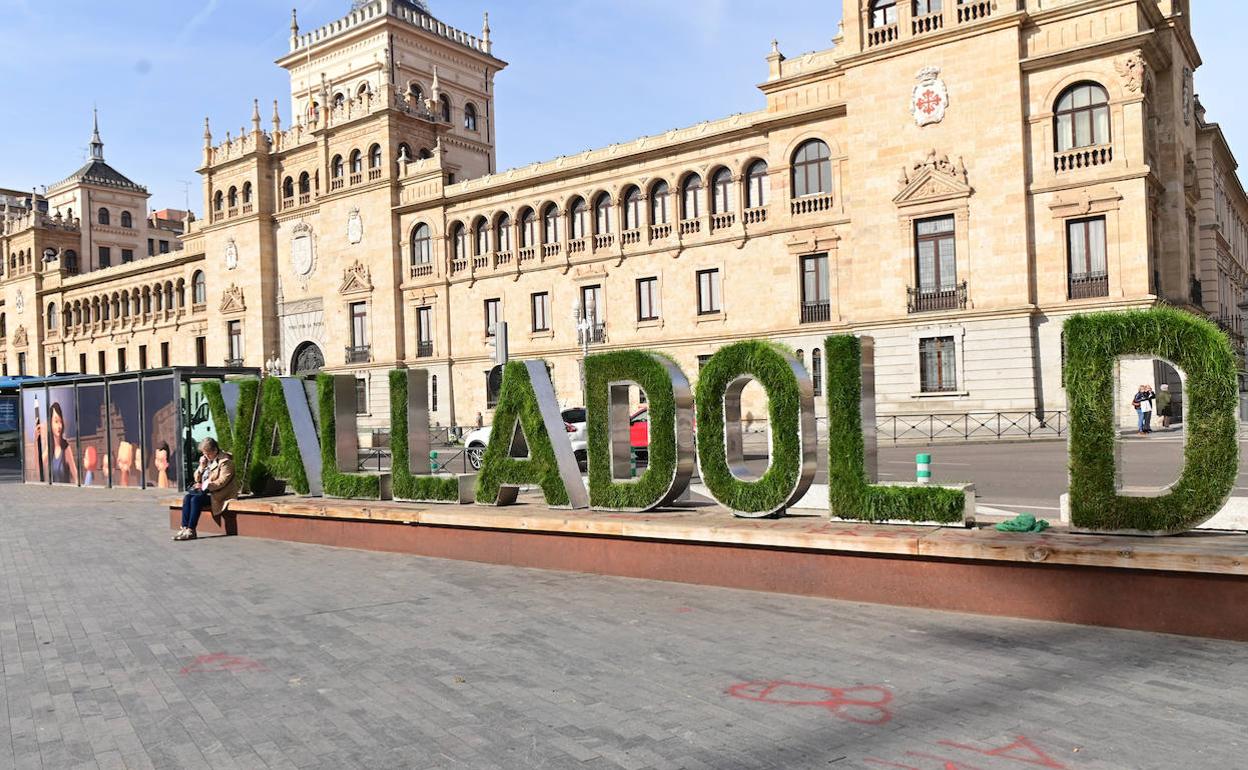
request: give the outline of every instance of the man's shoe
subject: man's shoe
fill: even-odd
[[[183,539],[183,535],[187,532],[187,528],[180,528],[178,532],[170,539],[177,541]]]

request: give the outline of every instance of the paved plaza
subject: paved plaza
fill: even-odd
[[[1242,644],[448,561],[240,538],[174,544],[154,495],[129,491],[87,491],[0,485],[0,726],[0,768],[901,768],[941,770],[1243,767],[1248,723],[1248,651]]]

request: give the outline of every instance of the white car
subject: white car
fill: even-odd
[[[579,407],[562,409],[561,416],[565,424],[565,431],[579,466],[583,469],[587,466],[587,436],[586,409]],[[474,430],[465,435],[463,440],[468,462],[473,470],[479,470],[486,446],[489,442],[492,426],[486,426]]]

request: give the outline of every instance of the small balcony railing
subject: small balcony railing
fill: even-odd
[[[730,212],[726,212],[712,215],[711,220],[711,227],[712,231],[717,231],[727,229],[731,227],[735,224],[736,218],[735,214]]]
[[[524,247],[518,250],[517,254],[519,263],[531,261],[535,258],[536,252],[536,248],[531,246],[529,247]]]
[[[433,356],[433,340],[420,340],[417,344],[417,358],[428,358]]]
[[[1070,276],[1068,286],[1068,296],[1071,300],[1099,297],[1107,297],[1109,293],[1108,273],[1100,272],[1098,273],[1079,274]]]
[[[453,274],[462,272],[467,269],[467,260],[463,258],[453,259],[451,263],[451,271]]]
[[[485,268],[489,263],[490,260],[489,256],[483,254],[481,255],[477,255],[472,258],[472,266],[474,270]]]
[[[557,243],[547,243],[542,245],[541,250],[543,259],[558,256],[561,250],[561,244],[556,242]]]
[[[241,358],[231,358],[225,360],[224,364],[226,368],[240,368],[244,366],[244,360]]]
[[[368,363],[371,359],[371,345],[363,345],[361,346],[347,346],[345,349],[345,360],[347,364],[353,364]]]
[[[298,196],[298,201],[299,205],[306,205],[310,203],[311,197],[311,193],[303,193]]]
[[[584,238],[579,238],[568,241],[568,254],[574,254],[584,252],[586,249],[586,242]]]
[[[336,177],[331,180],[330,187],[331,191],[339,190],[344,188],[345,180],[341,177]]]
[[[767,217],[767,210],[765,207],[750,208],[744,212],[742,217],[744,224],[757,224],[765,222]]]
[[[433,271],[433,263],[419,263],[411,266],[411,277],[416,278],[432,275]]]
[[[512,262],[512,252],[508,250],[509,251],[500,251],[495,253],[494,258],[494,264],[497,266],[509,264]]]
[[[802,302],[801,309],[800,322],[804,324],[811,323],[822,323],[831,321],[831,314],[830,301],[824,300],[822,301],[806,301]]]
[[[382,170],[379,166],[378,168],[373,168],[368,171],[368,179],[371,181],[375,181],[381,178]]]
[[[253,213],[254,207],[252,203],[246,203],[242,205],[242,214],[245,215]]]
[[[868,47],[873,47],[890,43],[898,39],[898,27],[896,23],[868,30]]]
[[[802,215],[826,211],[833,209],[833,195],[830,193],[822,193],[795,198],[791,203],[791,213],[794,215]]]
[[[958,24],[965,23],[989,17],[992,13],[994,4],[994,0],[968,0],[958,4],[957,8]]]
[[[227,208],[227,217],[232,218],[237,217],[239,213],[239,210],[237,206],[233,207]]]
[[[915,288],[911,287],[907,289],[908,294],[907,311],[911,313],[965,309],[967,304],[967,282],[964,281],[954,286],[941,288]]]
[[[695,234],[700,232],[702,223],[701,219],[687,219],[681,221],[679,224],[679,231],[681,235],[686,235]]]
[[[595,250],[611,247],[614,243],[614,234],[610,233],[600,233],[593,236],[593,242]]]
[[[670,237],[672,230],[672,225],[669,223],[659,224],[651,225],[650,230],[650,236],[651,240],[661,240]]]
[[[1113,149],[1111,145],[1097,145],[1072,149],[1055,153],[1054,160],[1055,172],[1059,173],[1107,165],[1113,161]]]
[[[363,179],[363,176],[361,172],[355,172],[350,175],[349,182],[352,185],[356,185],[361,183]]]
[[[578,331],[578,342],[584,345],[585,341],[584,337],[588,332],[589,338],[588,342],[591,344],[600,344],[606,342],[605,323],[596,323],[589,329],[585,331]]]
[[[633,229],[622,232],[621,236],[621,244],[626,246],[638,244],[641,239],[641,231],[638,229]]]
[[[912,35],[919,35],[940,30],[944,27],[944,15],[942,11],[936,12],[914,17],[912,20]]]
[[[282,209],[287,209],[292,208],[295,204],[295,199],[292,197],[287,197],[282,199]]]

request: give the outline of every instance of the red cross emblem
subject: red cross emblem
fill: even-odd
[[[916,107],[927,115],[931,115],[941,104],[942,100],[940,96],[930,89],[926,89],[916,102]]]

